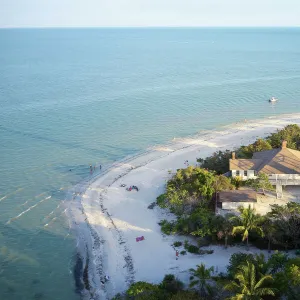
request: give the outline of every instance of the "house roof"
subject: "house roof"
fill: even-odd
[[[222,191],[218,193],[218,202],[248,202],[250,203],[257,202],[257,193],[253,190],[233,190],[231,191]]]
[[[293,149],[285,148],[286,149],[281,149],[266,162],[266,164],[262,165],[258,171],[260,171],[267,174],[299,174],[300,172],[300,151],[294,150]]]
[[[230,159],[229,164],[229,169],[232,170],[255,170],[259,168],[259,167],[263,162],[263,160],[259,159]]]
[[[253,159],[230,159],[229,166],[230,170],[253,170],[260,171],[266,174],[300,174],[300,151],[295,150],[284,147],[282,148],[274,149],[266,151],[257,152],[253,154]]]

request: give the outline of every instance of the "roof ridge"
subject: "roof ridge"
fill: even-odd
[[[277,148],[275,149],[263,151],[262,152],[270,151],[274,151],[274,156],[273,154],[270,158],[262,159],[261,159],[262,161],[261,166],[260,164],[257,171],[259,172],[260,171],[274,159],[282,149],[281,148]]]

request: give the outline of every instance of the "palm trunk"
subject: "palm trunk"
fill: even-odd
[[[225,238],[225,249],[227,249],[228,245],[228,236],[226,233]]]

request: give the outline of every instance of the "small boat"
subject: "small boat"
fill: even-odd
[[[274,103],[278,101],[278,99],[274,97],[271,97],[269,100],[269,102]]]

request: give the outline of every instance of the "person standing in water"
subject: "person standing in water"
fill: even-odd
[[[101,163],[99,167],[101,171],[102,168]]]

